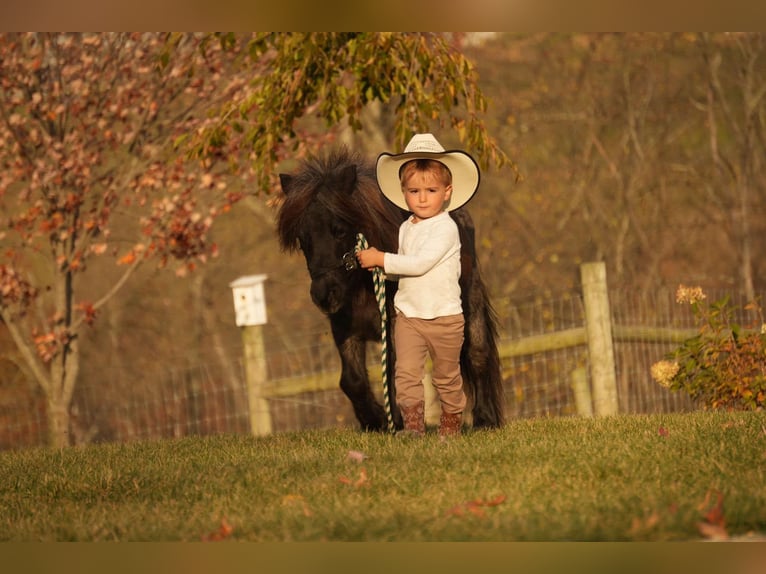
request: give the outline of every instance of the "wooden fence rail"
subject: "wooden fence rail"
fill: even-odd
[[[587,367],[574,368],[570,375],[577,413],[584,416],[604,416],[618,414],[618,403],[614,349],[615,342],[638,341],[656,343],[679,343],[695,335],[697,330],[613,324],[609,303],[605,267],[602,262],[582,264],[581,271],[585,317],[585,326],[509,340],[502,340],[497,344],[501,360],[582,346],[587,349]],[[251,416],[259,420],[251,420],[251,428],[255,434],[270,434],[272,430],[268,406],[268,399],[281,399],[305,393],[334,390],[338,388],[339,371],[332,371],[267,381],[263,370],[247,368],[246,373]],[[260,339],[247,331],[261,326],[244,326],[243,338],[246,357],[263,356],[258,350],[247,349]],[[371,383],[380,382],[380,369],[370,369]]]

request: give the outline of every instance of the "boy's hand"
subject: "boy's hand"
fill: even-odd
[[[367,269],[384,266],[384,253],[373,247],[358,251],[356,254],[357,260],[362,268]]]

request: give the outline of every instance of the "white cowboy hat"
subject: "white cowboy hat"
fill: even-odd
[[[431,133],[415,134],[407,145],[403,153],[399,154],[382,153],[377,158],[376,171],[378,184],[384,196],[402,209],[409,211],[402,190],[399,173],[400,169],[404,163],[414,159],[433,159],[445,164],[452,174],[452,193],[446,209],[450,211],[457,209],[470,200],[478,189],[480,178],[480,172],[476,161],[466,152],[459,150],[445,150]]]

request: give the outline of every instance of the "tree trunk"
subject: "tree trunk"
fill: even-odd
[[[79,369],[79,347],[75,339],[64,348],[61,354],[54,362],[50,371],[50,378],[44,388],[47,396],[49,441],[49,446],[61,448],[72,444],[70,429],[71,422],[70,407]]]
[[[47,414],[48,422],[48,445],[57,448],[62,448],[70,445],[70,437],[69,428],[70,424],[69,405],[64,403],[60,398],[50,397],[47,404],[48,410]]]
[[[751,246],[752,241],[750,229],[749,211],[750,207],[747,195],[747,182],[743,185],[740,185],[740,222],[741,245],[741,267],[740,272],[744,290],[748,301],[755,301],[755,291],[753,271],[753,258]]]

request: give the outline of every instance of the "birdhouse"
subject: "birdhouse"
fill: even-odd
[[[265,295],[264,294],[264,281],[268,277],[264,274],[243,276],[230,283],[233,293],[236,322],[236,326],[244,326],[261,325],[267,323]]]

